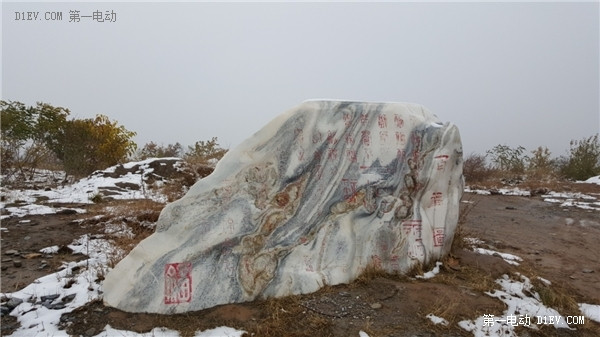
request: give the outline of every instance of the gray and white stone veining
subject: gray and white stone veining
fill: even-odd
[[[213,173],[195,184],[183,198],[167,206],[160,215],[156,232],[142,242],[107,275],[104,286],[106,304],[131,312],[176,313],[202,309],[221,304],[248,301],[258,298],[314,292],[323,286],[351,282],[369,265],[390,272],[405,272],[415,264],[434,261],[449,251],[457,222],[459,202],[462,192],[462,147],[458,130],[454,125],[441,123],[436,116],[418,104],[329,101],[307,101],[275,119],[222,159]]]

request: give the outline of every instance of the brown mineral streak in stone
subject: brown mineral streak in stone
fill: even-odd
[[[289,201],[289,196],[287,193],[283,192],[276,195],[275,200],[277,206],[281,207],[285,207]]]
[[[239,278],[243,288],[246,292],[248,296],[252,297],[261,292],[273,278],[275,269],[277,268],[278,260],[276,256],[295,247],[296,245],[283,248],[278,248],[267,252],[263,252],[265,243],[274,230],[288,221],[295,213],[300,203],[300,197],[306,185],[306,178],[302,177],[298,181],[288,184],[281,192],[277,193],[268,207],[257,217],[256,221],[260,223],[258,233],[247,237],[242,240],[242,244],[244,255],[240,258]]]

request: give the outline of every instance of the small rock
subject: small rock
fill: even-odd
[[[75,293],[65,296],[61,299],[63,303],[68,303],[72,301],[73,301],[73,300],[76,296],[76,294]]]
[[[52,294],[54,295],[49,295],[41,296],[41,301],[44,302],[50,300],[48,301],[53,301],[59,297],[61,295],[57,294]]]
[[[31,237],[30,236],[27,236],[23,237],[23,240],[27,240],[26,241],[31,239]]]
[[[510,210],[516,210],[516,208],[511,206],[506,206],[505,209]]]
[[[377,303],[374,303],[370,305],[372,309],[378,309],[382,308],[382,305],[380,303],[376,302]]]
[[[591,269],[584,269],[583,268],[582,273],[592,273],[595,271]]]
[[[56,214],[61,215],[70,215],[77,214],[77,211],[73,209],[64,209],[57,211]]]
[[[6,306],[0,306],[0,314],[3,316],[7,315],[12,311]]]
[[[91,328],[87,330],[86,330],[84,334],[84,336],[89,337],[96,335],[96,330],[95,328]]]
[[[7,259],[2,259],[1,262],[4,263],[12,262],[12,259],[10,258],[5,258]]]
[[[12,250],[9,250],[5,251],[5,255],[17,255],[20,253],[16,250],[10,249]]]
[[[22,256],[26,259],[31,259],[40,257],[43,255],[40,253],[30,253]]]
[[[23,303],[23,300],[19,298],[13,297],[4,305],[7,307],[12,311],[12,309],[13,309],[22,303]]]
[[[13,260],[13,266],[18,268],[21,267],[22,267],[22,262],[19,260]]]
[[[54,310],[58,310],[66,308],[66,304],[64,303],[55,303],[57,304],[52,304],[46,307],[49,309]]]
[[[346,292],[341,292],[338,294],[342,297],[349,297],[350,295],[350,293]]]

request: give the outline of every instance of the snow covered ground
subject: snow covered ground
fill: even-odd
[[[549,192],[541,196],[545,202],[553,203],[557,203],[562,207],[574,207],[582,209],[600,211],[600,201],[597,196],[588,195],[583,193],[549,191]],[[493,189],[480,189],[467,186],[464,191],[467,193],[473,193],[481,195],[490,195],[494,194],[514,196],[531,196],[531,191],[520,189],[518,187]],[[600,184],[600,176],[596,176],[584,181],[579,181],[576,183],[581,183]]]
[[[105,237],[84,235],[68,246],[76,253],[83,253],[89,257],[84,261],[65,263],[61,271],[39,278],[19,291],[1,294],[3,298],[10,299],[11,315],[17,317],[21,327],[10,336],[68,336],[65,330],[60,330],[58,324],[63,313],[70,312],[92,301],[102,297],[102,276],[108,272],[110,259],[120,251]],[[66,209],[47,205],[54,203],[82,204],[91,203],[90,199],[104,187],[116,192],[110,196],[116,199],[149,199],[165,201],[164,196],[150,190],[144,181],[144,177],[151,173],[150,160],[123,165],[127,169],[137,165],[142,169],[114,178],[106,176],[118,168],[113,167],[72,184],[51,190],[9,190],[2,188],[3,201],[0,205],[6,214],[1,217],[20,217],[30,214],[51,214]],[[542,303],[539,296],[533,289],[530,279],[520,274],[504,276],[496,281],[501,289],[485,293],[505,303],[507,307],[502,316],[494,317],[487,315],[459,322],[459,326],[475,336],[516,336],[515,327],[522,326],[532,329],[538,329],[540,325],[552,325],[558,329],[576,329],[576,325],[569,322],[569,318]],[[546,202],[559,203],[564,207],[576,207],[600,211],[600,204],[596,197],[582,194],[549,192],[543,197]],[[158,327],[147,333],[140,333],[114,329],[108,325],[97,336],[101,337],[118,336],[144,337],[148,336],[179,336],[179,332]],[[476,238],[471,238],[467,241],[473,246],[473,250],[481,254],[498,255],[509,264],[517,264],[523,259],[514,255],[480,247],[484,242]],[[196,332],[195,337],[222,336],[240,336],[245,332],[228,327],[219,327],[214,329]],[[579,307],[585,318],[600,322],[600,306],[580,302]],[[530,196],[529,192],[514,188],[498,190],[501,194]],[[433,270],[423,274],[422,279],[434,278],[439,272],[442,263],[438,262]],[[445,318],[428,313],[427,317],[435,324],[449,324]],[[59,247],[47,247],[40,251],[49,254],[55,252]],[[490,194],[490,191],[468,189],[464,192]],[[600,177],[594,177],[584,183],[600,184]],[[79,208],[73,208],[81,214],[86,211]],[[368,337],[367,333],[360,331],[359,336]],[[140,185],[139,189],[126,187]]]
[[[2,219],[12,216],[20,216],[42,214],[52,214],[65,209],[53,207],[49,205],[58,203],[69,204],[86,204],[93,203],[93,198],[98,195],[115,199],[149,199],[159,202],[166,202],[167,198],[147,183],[148,177],[153,174],[154,170],[151,166],[159,161],[164,162],[173,161],[176,169],[180,166],[181,158],[152,158],[138,162],[132,162],[111,167],[101,171],[96,171],[91,175],[74,183],[51,189],[22,189],[12,190],[2,187],[3,200],[0,204],[0,209],[4,209],[4,213],[9,213],[0,217]],[[35,178],[40,184],[43,179],[43,174],[38,174]],[[85,212],[82,208],[71,208],[81,213]],[[46,171],[47,175],[56,175],[56,173]],[[153,186],[160,185],[160,182],[155,182]],[[118,170],[124,173],[118,175]],[[167,163],[158,163],[159,166]]]

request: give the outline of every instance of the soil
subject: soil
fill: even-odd
[[[573,303],[600,304],[600,216],[598,212],[544,202],[540,197],[465,194],[461,204],[462,212],[459,237],[476,237],[486,242],[478,246],[520,256],[523,260],[520,266],[509,265],[498,256],[476,254],[458,239],[451,254],[445,260],[440,274],[430,280],[421,280],[406,276],[383,275],[376,272],[368,273],[352,284],[327,287],[313,294],[227,305],[190,313],[176,315],[132,314],[104,306],[101,301],[95,301],[62,316],[61,323],[70,335],[92,336],[101,332],[107,324],[114,328],[146,333],[157,326],[178,330],[182,336],[193,336],[194,332],[224,325],[247,331],[250,336],[358,336],[361,329],[371,336],[468,336],[472,335],[457,326],[459,321],[488,314],[501,315],[506,305],[484,293],[494,288],[494,280],[505,274],[521,273],[532,277],[539,276],[552,282],[550,296],[554,306],[562,315],[580,315]],[[83,234],[96,234],[102,232],[101,221],[91,219],[94,213],[21,217],[3,221],[1,226],[10,229],[2,234],[2,276],[1,292],[12,292],[22,288],[37,278],[56,271],[63,261],[85,258],[69,254],[67,249],[57,255],[36,255],[39,249],[54,245],[64,247]],[[516,332],[521,336],[600,336],[600,324],[587,320],[575,330],[544,327],[538,331],[519,327]],[[571,188],[600,198],[600,186],[588,184],[573,184]],[[3,316],[2,321],[2,335],[10,334],[19,324],[13,316]],[[426,316],[429,312],[451,321],[448,326],[434,325]],[[10,250],[18,250],[17,256],[5,254]],[[21,260],[21,266],[15,266],[15,260]],[[544,286],[537,284],[540,292]]]
[[[1,233],[1,272],[2,280],[0,287],[2,293],[20,290],[38,278],[58,271],[64,262],[79,261],[85,259],[86,255],[74,254],[67,246],[75,239],[85,234],[96,234],[104,232],[97,220],[88,220],[92,214],[61,214],[26,216],[21,218],[13,217],[2,221],[2,227],[9,229]],[[40,254],[40,249],[53,246],[59,246],[59,254]],[[66,207],[70,206],[82,209],[82,205],[63,205],[59,207]],[[12,250],[17,251],[17,254],[6,254]]]

